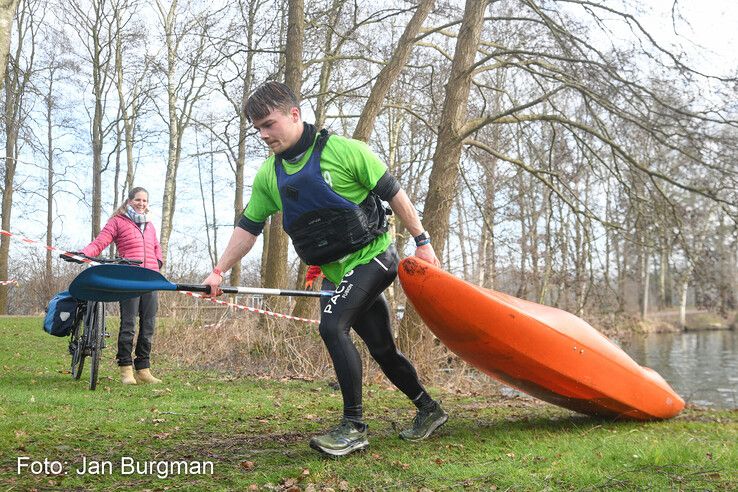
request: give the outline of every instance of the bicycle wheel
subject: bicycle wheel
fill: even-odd
[[[89,390],[95,390],[97,385],[99,364],[102,350],[105,329],[104,314],[104,303],[95,301],[92,316],[92,329],[89,340],[90,344],[90,355],[91,359],[90,366],[90,381]]]
[[[69,344],[69,351],[71,355],[71,371],[72,377],[76,380],[80,379],[84,364],[86,341],[86,337],[85,336],[87,332],[86,325],[88,317],[86,313],[87,310],[86,305],[83,309],[86,311],[75,324],[72,331]]]

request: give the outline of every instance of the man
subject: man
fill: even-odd
[[[401,438],[412,441],[423,440],[447,421],[448,416],[423,388],[412,365],[396,348],[391,331],[389,307],[382,293],[397,276],[398,257],[387,228],[386,211],[381,201],[386,200],[414,237],[417,247],[415,255],[438,266],[439,262],[410,200],[383,163],[361,142],[317,131],[314,126],[303,122],[296,97],[286,85],[269,81],[254,91],[244,107],[247,117],[274,155],[267,158],[255,176],[250,200],[215,269],[203,282],[218,296],[223,274],[250,251],[269,216],[281,210],[283,214],[283,225],[300,257],[308,264],[320,266],[325,276],[323,288],[336,294],[321,301],[320,333],[332,359],[343,398],[343,418],[335,429],[311,439],[310,446],[329,455],[340,456],[368,447],[367,426],[362,419],[362,367],[359,354],[349,335],[351,327],[361,337],[385,374],[418,408],[411,426],[399,434]]]

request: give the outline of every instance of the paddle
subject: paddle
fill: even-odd
[[[144,268],[134,266],[111,264],[94,266],[87,268],[74,279],[69,287],[69,293],[77,299],[107,302],[119,301],[136,297],[152,291],[182,291],[210,293],[210,286],[202,285],[175,284],[169,281],[160,273]],[[316,297],[331,296],[334,292],[324,291],[303,291],[260,288],[223,286],[221,290],[225,293],[254,294],[284,296],[303,296]]]

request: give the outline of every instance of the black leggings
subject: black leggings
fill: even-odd
[[[382,292],[391,284],[397,275],[398,258],[394,245],[366,264],[358,266],[346,274],[338,286],[325,279],[323,285],[323,290],[334,290],[334,297],[321,299],[321,310],[320,333],[332,359],[343,397],[345,416],[352,419],[362,419],[362,366],[360,356],[348,333],[352,327],[365,342],[371,355],[378,363],[388,379],[410,399],[415,400],[424,392],[412,363],[396,349],[391,330],[389,306]]]

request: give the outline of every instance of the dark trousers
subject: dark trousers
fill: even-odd
[[[150,355],[158,306],[158,297],[157,292],[151,292],[141,296],[126,300],[120,302],[121,325],[118,340],[118,350],[116,358],[119,366],[128,366],[133,364],[136,370],[150,368]],[[139,317],[139,329],[135,352],[135,360],[132,360],[136,318]]]
[[[389,380],[409,398],[413,400],[420,396],[424,391],[413,365],[396,347],[391,330],[389,306],[382,292],[389,286],[397,275],[398,258],[394,245],[367,264],[358,266],[344,277],[338,287],[326,279],[322,283],[324,290],[334,290],[334,297],[321,299],[322,314],[320,324],[320,334],[332,359],[343,398],[345,418],[360,419],[362,415],[362,368],[360,356],[348,333],[352,327],[366,344],[372,357],[376,360]]]

